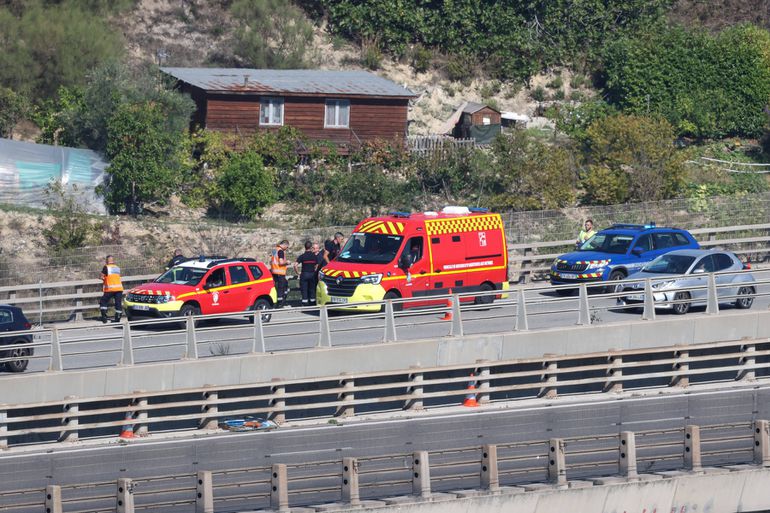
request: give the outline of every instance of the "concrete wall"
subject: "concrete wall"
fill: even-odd
[[[584,513],[722,513],[757,512],[770,510],[770,469],[753,469],[730,472],[700,475],[684,475],[666,479],[566,489],[543,489],[539,491],[525,491],[521,489],[503,489],[499,495],[487,495],[437,502],[401,502],[396,505],[377,504],[377,512],[382,513],[540,513],[575,512]]]
[[[3,376],[0,391],[0,404],[29,404],[63,399],[67,396],[94,397],[129,394],[136,390],[165,391],[211,385],[228,385],[269,382],[272,378],[293,379],[333,376],[343,373],[358,373],[407,369],[411,366],[431,367],[473,363],[480,359],[496,361],[541,356],[546,353],[561,354],[578,354],[604,351],[608,349],[635,349],[770,337],[770,310],[715,316],[700,315],[602,325],[460,337],[446,337],[428,340],[324,349],[302,350],[273,353],[222,357],[81,371],[54,372],[14,376]]]

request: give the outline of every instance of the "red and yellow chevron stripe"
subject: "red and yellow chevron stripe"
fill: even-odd
[[[341,276],[345,278],[356,278],[367,275],[372,273],[364,271],[352,271],[332,270],[328,270],[324,269],[323,273],[328,276],[335,277]]]
[[[502,221],[499,214],[491,214],[489,215],[477,215],[446,219],[426,220],[426,229],[428,236],[444,234],[492,230],[502,229]]]
[[[355,231],[357,232],[370,233],[374,233],[390,235],[399,235],[403,233],[405,227],[405,223],[394,221],[369,220],[362,222]]]

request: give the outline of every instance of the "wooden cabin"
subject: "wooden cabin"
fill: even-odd
[[[179,90],[190,94],[197,106],[191,124],[208,129],[246,134],[259,130],[274,130],[284,126],[296,127],[310,139],[331,141],[344,153],[366,141],[383,140],[403,144],[406,136],[409,99],[416,97],[411,91],[393,82],[364,71],[288,70],[197,68],[181,68],[163,67],[162,71],[177,80]]]
[[[480,144],[490,143],[493,138],[500,133],[501,127],[501,112],[489,106],[473,102],[466,102],[454,115],[454,127],[451,134],[456,138],[466,139],[471,138]]]

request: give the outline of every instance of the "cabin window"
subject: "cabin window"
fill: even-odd
[[[482,124],[485,125],[490,125],[491,123],[491,118],[487,116],[484,116],[482,119]]]
[[[350,104],[349,100],[326,100],[325,117],[325,127],[330,128],[349,128],[349,118]]]
[[[273,126],[282,126],[283,124],[284,99],[280,97],[262,97],[260,100],[260,125]]]

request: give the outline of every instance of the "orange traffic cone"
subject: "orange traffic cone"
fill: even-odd
[[[125,416],[124,424],[121,432],[119,436],[120,439],[130,439],[134,438],[133,421],[133,416],[131,412],[127,412]]]
[[[441,320],[452,320],[453,316],[452,315],[453,303],[451,295],[452,295],[452,290],[450,287],[449,292],[450,297],[448,299],[447,297],[446,306],[449,309],[445,313]]]
[[[468,407],[478,407],[479,405],[476,398],[475,386],[476,382],[473,378],[468,384],[467,388],[468,392],[464,401],[463,402],[463,406]],[[472,372],[469,377],[474,378],[474,375]]]

